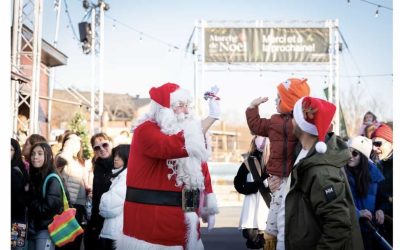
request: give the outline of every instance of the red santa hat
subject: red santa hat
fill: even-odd
[[[325,153],[327,149],[325,142],[325,137],[329,129],[334,116],[337,107],[333,104],[324,100],[307,96],[302,98],[297,101],[294,107],[293,114],[295,120],[300,129],[305,132],[313,135],[318,136],[318,141],[315,147],[317,152],[321,153]]]
[[[166,108],[170,108],[172,104],[179,101],[188,102],[190,97],[190,93],[186,90],[182,89],[178,84],[168,82],[158,87],[152,87],[149,92],[151,99],[156,102],[162,106]]]

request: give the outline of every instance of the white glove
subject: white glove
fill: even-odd
[[[211,88],[211,92],[215,94],[216,95],[217,95],[219,91],[219,87],[216,85],[215,85]]]
[[[268,184],[268,179],[266,178],[263,182],[264,185],[267,189],[269,185]]]
[[[209,110],[209,115],[211,118],[220,119],[220,106],[219,102],[221,102],[215,98],[211,98],[208,100]]]
[[[210,230],[214,228],[215,224],[215,215],[209,215],[207,219],[208,223],[208,230]]]

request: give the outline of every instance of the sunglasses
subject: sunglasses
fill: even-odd
[[[373,145],[373,146],[377,147],[381,147],[383,143],[382,141],[376,141],[372,143]]]
[[[359,154],[359,152],[354,150],[354,151],[351,152],[351,153],[353,157],[357,157]]]
[[[99,151],[101,148],[106,149],[109,147],[109,143],[105,142],[106,143],[103,143],[99,145],[94,146],[93,149],[95,151]]]

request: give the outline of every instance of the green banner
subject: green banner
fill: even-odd
[[[329,28],[205,28],[204,43],[204,47],[205,63],[265,63],[269,62],[274,63],[311,63],[320,62],[322,63],[329,62]]]

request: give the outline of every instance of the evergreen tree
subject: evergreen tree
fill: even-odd
[[[83,155],[85,159],[91,159],[92,155],[92,150],[90,144],[90,140],[89,131],[87,127],[87,122],[84,116],[81,112],[77,112],[73,118],[72,119],[69,125],[71,130],[76,133],[81,137],[82,141]]]

